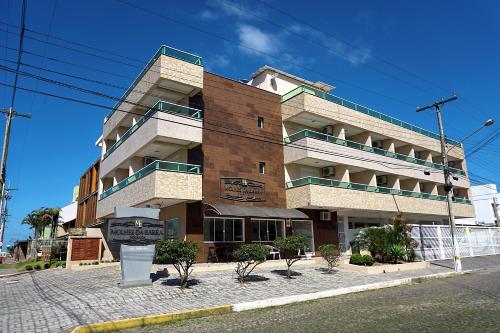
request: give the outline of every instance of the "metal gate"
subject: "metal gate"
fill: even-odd
[[[450,226],[426,225],[414,225],[411,234],[412,238],[418,241],[417,256],[421,259],[426,261],[430,260],[451,259],[453,256]],[[500,228],[495,227],[461,226],[456,226],[459,249],[459,256],[464,257],[482,256],[489,255],[500,254]]]

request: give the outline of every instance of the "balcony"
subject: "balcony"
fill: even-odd
[[[446,196],[424,193],[353,183],[343,182],[335,180],[315,177],[304,177],[286,183],[287,201],[288,208],[325,207],[332,209],[345,209],[375,211],[402,212],[406,213],[441,216],[447,216]],[[454,198],[454,209],[456,217],[474,217],[474,210],[470,200],[462,198]]]
[[[163,101],[158,101],[153,108],[152,108],[121,136],[119,140],[115,143],[103,154],[100,172],[102,176],[105,176],[111,171],[133,156],[153,156],[154,154],[149,149],[153,142],[170,145],[172,149],[176,149],[194,144],[198,144],[202,142],[202,125],[203,111]]]
[[[99,198],[97,209],[97,218],[108,216],[113,213],[115,207],[144,207],[161,201],[162,205],[169,205],[187,201],[194,201],[201,200],[202,196],[202,171],[201,166],[157,160],[143,168],[131,176],[123,180],[114,186],[102,192]]]
[[[430,131],[421,128],[358,104],[307,86],[300,86],[282,96],[282,109],[284,121],[290,121],[300,123],[304,123],[304,112],[321,116],[342,123],[352,124],[365,130],[375,132],[391,138],[396,138],[405,142],[428,148],[435,151],[440,151],[439,135]],[[449,153],[454,157],[463,158],[463,149],[457,149]],[[462,148],[460,143],[451,139],[447,139],[448,144],[457,145]],[[358,111],[354,113],[351,111]]]
[[[338,163],[363,167],[369,167],[384,172],[393,173],[397,172],[405,176],[419,178],[439,182],[443,182],[443,178],[442,173],[435,173],[430,176],[424,176],[423,170],[427,168],[442,171],[444,167],[440,164],[420,159],[347,140],[337,138],[333,136],[309,130],[302,130],[284,139],[285,149],[285,163],[297,162],[302,159],[309,158],[316,158]],[[451,168],[452,173],[463,176],[457,185],[468,187],[468,185],[464,178],[466,175],[465,171],[457,169]],[[310,139],[329,143],[333,145],[316,144]],[[426,167],[417,169],[411,164]],[[396,164],[403,167],[397,168],[392,167]],[[373,163],[367,162],[366,159],[371,159]],[[395,162],[395,160],[403,161],[408,163]],[[356,158],[365,158],[364,162]],[[383,166],[382,162],[386,162],[388,166]],[[353,158],[346,157],[342,157],[342,153],[345,156],[350,156]],[[402,168],[406,165],[408,168]]]
[[[201,57],[166,46],[161,46],[146,66],[139,74],[132,84],[123,95],[113,109],[104,119],[104,135],[106,136],[113,129],[124,119],[128,112],[132,111],[136,104],[147,105],[152,105],[152,99],[158,99],[162,95],[162,99],[166,99],[174,102],[178,102],[194,94],[203,87],[203,61]],[[117,108],[124,112],[116,112]]]

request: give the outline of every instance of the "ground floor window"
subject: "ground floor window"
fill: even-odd
[[[219,218],[205,217],[203,229],[204,229],[204,241],[209,242],[240,242],[244,241],[244,234],[243,219],[227,218]]]
[[[252,241],[257,242],[268,242],[273,241],[277,238],[286,236],[285,235],[284,220],[279,220],[257,219],[251,219],[252,229]]]

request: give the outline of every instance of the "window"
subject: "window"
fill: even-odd
[[[243,230],[243,219],[223,218],[213,218],[205,217],[203,229],[204,229],[204,242],[240,242],[244,241]]]
[[[285,235],[284,220],[272,220],[252,219],[251,224],[252,222],[252,242],[268,242],[273,241],[277,238],[286,236]]]
[[[262,117],[258,117],[258,128],[264,128],[264,118]]]
[[[259,162],[259,173],[261,174],[265,174],[265,166],[266,168],[265,162]]]

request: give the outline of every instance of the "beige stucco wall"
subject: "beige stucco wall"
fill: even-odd
[[[157,170],[103,199],[98,201],[96,217],[101,218],[109,215],[113,213],[115,207],[133,207],[144,203],[152,199],[159,198],[193,201],[198,201],[202,199],[202,175]]]
[[[301,113],[308,112],[315,114],[360,128],[370,132],[376,133],[405,142],[409,144],[420,146],[435,152],[440,152],[440,144],[438,140],[429,137],[390,123],[348,108],[309,94],[303,93],[290,99],[282,104],[282,113],[284,121]],[[463,150],[457,147],[450,151],[450,155],[460,159],[464,156]]]
[[[384,174],[392,174],[444,184],[444,177],[442,171],[389,157],[376,154],[340,145],[310,138],[305,138],[296,141],[289,145],[284,146],[284,156],[285,164],[298,163],[305,158],[312,158],[343,165],[359,167],[364,169],[375,170]],[[469,187],[469,181],[460,176],[458,181],[454,181],[454,184],[459,187]],[[430,175],[423,174],[426,170],[430,171]]]
[[[111,171],[125,161],[134,156],[137,152],[156,140],[166,141],[177,144],[181,148],[192,143],[202,143],[202,121],[189,117],[184,117],[163,112],[157,112],[154,118],[150,118],[144,124],[105,159],[101,162],[100,171],[100,178],[108,177]]]
[[[305,208],[310,206],[319,207],[327,207],[333,210],[338,209],[348,209],[372,211],[377,211],[398,212],[398,207],[401,212],[406,213],[442,216],[447,216],[447,205],[445,201],[441,201],[401,196],[393,196],[386,194],[353,190],[316,185],[306,185],[286,190],[287,204],[287,208]],[[453,206],[455,215],[457,218],[474,216],[474,209],[472,205],[454,203]]]

